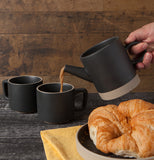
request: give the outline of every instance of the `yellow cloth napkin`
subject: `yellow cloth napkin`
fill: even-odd
[[[40,132],[43,143],[46,156],[47,160],[83,160],[83,159],[79,154],[77,151],[76,146],[76,139],[75,141],[76,134],[78,130],[81,126],[73,126],[75,127],[61,128],[57,129],[45,130]]]

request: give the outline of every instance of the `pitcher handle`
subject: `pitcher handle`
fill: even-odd
[[[144,56],[147,51],[146,50],[142,51],[141,53],[139,53],[137,57],[131,60],[132,63],[135,67],[136,65],[136,64],[143,61]],[[125,44],[125,49],[129,51],[131,47],[135,45],[141,43],[139,41],[135,41],[130,43],[126,45]]]

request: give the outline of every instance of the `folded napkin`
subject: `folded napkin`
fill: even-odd
[[[73,126],[75,127],[61,128],[57,129],[45,130],[40,132],[43,143],[46,156],[47,160],[83,160],[77,151],[76,146],[76,139],[75,141],[76,134],[78,130],[81,126]]]

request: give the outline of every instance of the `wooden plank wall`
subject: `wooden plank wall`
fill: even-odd
[[[121,0],[1,0],[0,3],[0,82],[5,79],[19,75],[35,75],[42,76],[45,83],[48,82],[58,81],[58,78],[60,70],[65,64],[69,64],[78,66],[82,66],[80,59],[80,55],[90,47],[99,42],[113,36],[119,36],[122,41],[123,42],[130,32],[146,24],[154,21],[154,0],[131,0],[127,1]],[[141,78],[141,84],[133,91],[154,91],[154,65],[149,68],[138,72]],[[77,87],[86,87],[89,92],[96,92],[93,84],[68,74],[65,74],[64,81],[74,84]],[[0,87],[0,93],[2,93],[2,87]]]

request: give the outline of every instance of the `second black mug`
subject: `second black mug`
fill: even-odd
[[[86,89],[84,88],[74,88],[74,86],[70,84],[66,83],[63,83],[63,92],[60,92],[60,88],[61,84],[57,82],[58,83],[55,83],[43,84],[37,87],[37,95],[38,113],[39,119],[46,122],[51,123],[65,123],[71,120],[73,120],[75,111],[81,111],[85,109],[87,101],[87,97],[88,93]],[[80,107],[75,104],[76,95],[81,93],[82,95],[83,93],[82,99],[82,103]]]

